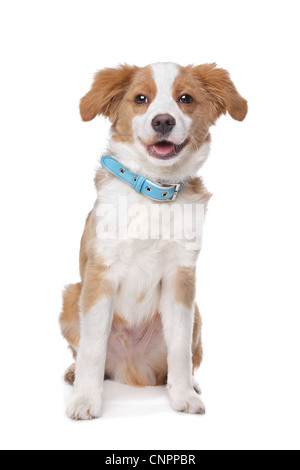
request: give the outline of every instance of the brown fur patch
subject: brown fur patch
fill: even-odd
[[[73,348],[73,347],[69,345],[69,349],[71,350],[73,357],[74,360],[76,360],[77,356],[77,350]]]
[[[109,68],[102,70],[96,74],[91,90],[81,99],[80,106],[80,111],[83,121],[89,121],[101,114],[109,118],[113,123],[117,118],[117,113],[118,107],[132,80],[139,69],[137,66],[122,65],[116,68]]]
[[[148,382],[140,371],[134,363],[135,362],[131,361],[126,365],[126,368],[123,374],[123,380],[126,385],[128,385],[136,387],[144,387],[148,385],[153,385]]]
[[[146,293],[143,293],[138,297],[137,302],[137,303],[141,303],[145,300],[146,296]]]
[[[175,293],[175,301],[184,305],[188,308],[192,308],[194,304],[195,300],[196,290],[196,272],[195,268],[180,267],[178,270],[174,287]]]
[[[192,351],[193,355],[192,359],[193,363],[193,373],[199,368],[202,362],[203,357],[202,336],[202,321],[198,306],[197,307],[197,303],[195,306],[195,316],[194,323],[193,338]]]
[[[246,117],[248,110],[248,106],[247,102],[238,92],[230,77],[229,73],[225,70],[221,68],[217,68],[215,63],[211,64],[206,64],[194,67],[190,66],[188,67],[191,74],[205,92],[206,98],[209,102],[213,120],[215,120],[222,114],[228,112],[233,119],[241,121]]]
[[[88,312],[96,303],[99,300],[104,297],[109,297],[113,296],[114,291],[111,283],[106,278],[109,268],[105,265],[101,259],[88,260],[85,269],[81,300],[81,312],[84,314]]]
[[[80,106],[81,117],[85,121],[89,121],[101,114],[109,118],[112,123],[112,135],[117,142],[131,142],[133,138],[132,133],[132,120],[134,116],[145,113],[149,105],[156,95],[157,91],[155,82],[153,78],[151,69],[149,66],[142,68],[134,66],[123,65],[116,68],[110,68],[102,70],[96,74],[91,90],[81,99]],[[149,104],[140,105],[135,102],[135,97],[140,94],[147,96],[149,100]],[[96,187],[98,184],[98,180],[96,180]]]
[[[95,258],[94,251],[94,242],[96,238],[96,228],[93,211],[91,211],[87,218],[85,227],[81,242],[80,257],[80,272],[82,280],[82,293],[80,301],[81,312],[86,313],[97,301],[103,297],[108,296],[108,297],[113,295],[113,289],[111,283],[106,278],[108,267],[104,264],[102,259],[98,258]]]
[[[188,115],[193,121],[189,137],[190,143],[193,149],[197,150],[206,142],[210,141],[209,127],[223,114],[227,112],[235,119],[240,121],[244,119],[247,113],[248,107],[247,102],[238,92],[230,78],[228,73],[225,69],[216,68],[216,64],[203,64],[205,65],[195,66],[179,67],[179,73],[174,82],[173,87],[173,97],[178,102],[182,112]],[[189,104],[180,103],[179,98],[184,94],[190,94],[193,98],[193,102]]]
[[[127,321],[121,317],[115,312],[114,315],[113,320],[113,324],[118,328],[129,328],[129,325]]]
[[[104,184],[107,180],[109,175],[107,171],[102,168],[99,168],[96,174],[94,182],[95,182],[95,186],[97,191],[100,191]]]
[[[159,354],[156,358],[150,365],[152,373],[154,377],[154,382],[150,381],[148,376],[144,372],[142,367],[138,367],[134,362],[129,360],[125,366],[123,371],[122,382],[126,384],[131,386],[138,387],[166,385],[167,381],[168,368],[167,363],[167,354]]]
[[[208,192],[201,178],[197,177],[192,178],[191,176],[187,181],[184,188],[185,193],[191,196],[198,195],[200,195],[202,200],[205,205],[207,205],[212,196],[212,194]]]
[[[75,376],[76,364],[72,364],[67,370],[65,373],[64,379],[66,383],[72,386],[74,385],[75,380]]]
[[[66,340],[67,340],[73,351],[76,351],[79,343],[80,338],[79,315],[79,301],[81,293],[81,282],[76,284],[72,284],[66,287],[63,296],[63,309],[60,318],[60,322],[62,333]]]
[[[114,139],[118,142],[124,142],[128,143],[133,141],[132,126],[132,119],[137,115],[144,114],[147,110],[150,104],[154,99],[157,93],[156,85],[152,73],[151,68],[149,66],[139,70],[135,75],[122,100],[119,105],[118,112],[118,116],[112,128],[112,134]],[[141,94],[147,96],[149,103],[142,105],[135,103],[136,96]]]

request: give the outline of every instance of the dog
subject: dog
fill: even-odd
[[[182,222],[178,210],[191,207],[202,208],[204,214],[211,196],[196,173],[208,157],[211,139],[210,128],[222,114],[228,113],[234,120],[241,121],[246,117],[248,109],[247,101],[239,94],[227,71],[214,64],[183,66],[172,63],[157,63],[144,67],[123,65],[98,71],[90,90],[80,101],[80,112],[83,121],[90,121],[98,115],[108,117],[112,125],[109,146],[103,157],[95,178],[97,200],[87,219],[81,243],[80,258],[81,282],[67,286],[63,295],[63,308],[60,318],[62,334],[68,342],[76,361],[66,372],[64,379],[75,387],[67,412],[68,418],[83,420],[98,418],[101,414],[101,395],[105,378],[134,386],[168,385],[170,400],[173,410],[203,415],[205,411],[199,386],[193,375],[202,362],[202,323],[196,300],[196,265],[202,243],[190,244],[189,236],[173,236]],[[138,227],[147,227],[150,215],[156,208],[162,208],[162,213],[171,212],[173,227],[166,236],[165,218],[156,213],[150,223],[151,230],[156,223],[156,236],[139,236]],[[193,215],[184,223],[195,229]],[[104,225],[114,229],[102,231]],[[202,233],[202,223],[196,229]],[[121,231],[131,228],[126,234]]]

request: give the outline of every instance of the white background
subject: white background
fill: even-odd
[[[1,64],[0,86],[1,152],[0,186],[1,214],[1,291],[0,446],[5,449],[279,449],[299,448],[300,390],[299,357],[299,261],[299,168],[299,1],[229,1],[158,0],[146,1],[13,0],[0,3]],[[93,422],[75,424],[65,417],[66,402],[72,391],[61,382],[64,370],[71,362],[71,356],[60,334],[58,323],[63,285],[79,281],[78,264],[79,243],[85,219],[95,199],[93,176],[101,153],[105,148],[109,125],[102,117],[90,123],[82,123],[78,111],[79,98],[88,91],[94,72],[103,67],[124,63],[143,65],[158,61],[173,61],[181,64],[215,62],[229,71],[240,92],[249,102],[249,115],[242,124],[223,116],[214,129],[211,157],[202,172],[208,189],[214,193],[207,219],[203,251],[199,265],[198,298],[204,321],[205,360],[199,376],[207,409],[205,417],[178,414],[170,410],[166,392],[164,388],[138,390],[106,382],[102,419]]]

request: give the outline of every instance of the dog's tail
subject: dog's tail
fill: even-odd
[[[63,296],[63,307],[61,315],[59,320],[62,333],[64,337],[68,342],[71,349],[73,353],[74,358],[76,358],[77,350],[80,338],[79,311],[79,302],[82,286],[80,282],[76,284],[71,284],[66,287]]]

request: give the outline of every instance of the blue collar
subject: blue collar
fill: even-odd
[[[140,193],[149,198],[156,201],[169,202],[175,200],[179,192],[183,189],[185,182],[172,185],[160,184],[155,183],[143,176],[131,172],[126,167],[122,165],[114,158],[110,156],[103,156],[101,159],[102,167],[107,170],[118,178],[130,185],[136,192]]]

